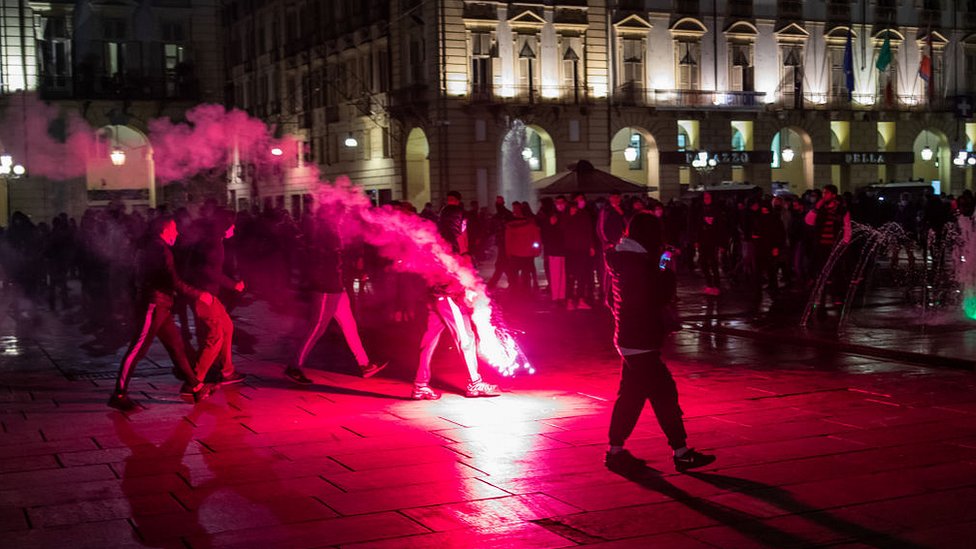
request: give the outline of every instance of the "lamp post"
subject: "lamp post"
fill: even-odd
[[[707,176],[714,170],[717,165],[717,160],[713,157],[710,158],[708,151],[699,151],[693,160],[691,166],[698,172],[704,187],[707,182]]]

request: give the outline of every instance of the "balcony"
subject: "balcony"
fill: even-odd
[[[583,104],[589,102],[589,95],[585,87],[581,83],[578,87],[568,86],[531,86],[477,87],[473,88],[467,97],[467,101],[473,104],[497,104],[501,103],[510,104]]]
[[[847,93],[844,91],[839,93],[803,93],[803,108],[811,110],[839,110],[917,112],[948,112],[953,110],[954,106],[952,98],[935,97],[931,103],[917,95],[896,95],[887,102],[882,94],[863,97],[854,96],[854,102],[849,99]],[[796,108],[796,96],[791,93],[781,93],[772,106],[778,110],[784,109],[791,110]]]
[[[55,75],[41,72],[39,94],[43,99],[109,99],[122,98],[134,100],[161,100],[165,99],[195,101],[199,100],[199,89],[198,82],[191,69],[177,75],[169,76],[143,76],[137,72],[112,75],[94,75],[80,70],[73,76]]]
[[[633,106],[646,106],[664,110],[693,109],[722,110],[753,110],[758,111],[764,108],[765,92],[741,91],[684,90],[674,89],[645,89],[632,85],[619,87],[614,94],[614,101],[619,104]]]

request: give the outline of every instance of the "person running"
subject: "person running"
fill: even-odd
[[[678,472],[711,464],[716,458],[689,448],[675,382],[667,366],[661,359],[661,346],[673,329],[674,317],[667,311],[676,296],[676,278],[674,272],[659,260],[664,249],[661,222],[651,214],[641,213],[633,215],[623,239],[608,253],[614,308],[615,330],[614,341],[622,360],[621,377],[617,399],[613,408],[609,431],[609,448],[605,457],[605,464],[610,470],[623,474],[635,473],[645,466],[645,461],[637,458],[624,448],[625,442],[633,432],[646,400],[650,401],[652,408],[673,452],[673,462]]]
[[[307,287],[313,294],[315,320],[303,340],[296,355],[286,367],[284,373],[287,378],[299,384],[311,384],[312,380],[304,374],[303,367],[312,349],[325,332],[334,318],[341,329],[347,344],[356,359],[362,378],[371,377],[386,367],[386,363],[379,364],[370,360],[364,348],[358,332],[358,326],[352,312],[349,298],[343,287],[341,271],[341,240],[337,230],[340,212],[323,205],[319,209],[305,232],[307,265]]]
[[[148,351],[154,339],[158,336],[166,349],[172,361],[187,381],[189,392],[198,401],[206,398],[212,393],[214,386],[203,383],[200,375],[190,366],[184,342],[172,318],[172,306],[177,293],[209,306],[216,300],[211,293],[189,285],[177,275],[171,249],[179,234],[175,220],[170,217],[158,217],[151,223],[148,235],[150,240],[142,253],[140,264],[141,282],[141,319],[138,330],[122,360],[114,391],[107,404],[111,407],[123,411],[133,410],[137,405],[128,395],[128,386],[135,367]]]

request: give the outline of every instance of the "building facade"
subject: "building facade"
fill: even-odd
[[[45,101],[64,117],[70,114],[79,115],[97,131],[98,141],[80,177],[53,181],[35,174],[40,162],[58,162],[30,145],[35,139],[24,126],[23,135],[10,134],[0,148],[26,170],[21,176],[10,172],[0,176],[0,227],[12,211],[21,210],[44,222],[63,210],[77,217],[87,206],[100,206],[119,199],[135,207],[150,205],[168,193],[155,185],[152,149],[146,137],[149,119],[167,116],[180,120],[188,109],[200,103],[224,101],[224,82],[218,4],[215,0],[144,0],[118,1],[76,0],[56,1],[0,0],[0,91],[4,120],[15,121]],[[114,148],[125,152],[125,163],[116,167],[108,156]]]
[[[505,166],[524,161],[536,182],[581,159],[644,186],[664,200],[678,195],[685,185],[749,182],[770,190],[777,184],[796,193],[831,181],[845,190],[880,181],[924,179],[951,193],[972,187],[973,97],[976,93],[976,2],[961,0],[872,0],[809,2],[794,0],[549,0],[491,1],[465,0],[378,0],[368,1],[280,0],[226,3],[228,100],[299,138],[305,144],[293,170],[274,182],[247,181],[246,168],[230,184],[237,202],[257,201],[296,206],[313,183],[302,168],[315,163],[328,179],[345,173],[380,199],[408,199],[419,207],[453,189],[484,204],[504,187]]]

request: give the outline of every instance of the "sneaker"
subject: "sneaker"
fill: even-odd
[[[374,362],[371,362],[366,365],[360,365],[361,377],[365,379],[373,376],[377,373],[385,368],[388,364],[388,361],[381,364],[378,364]]]
[[[215,391],[218,387],[218,384],[208,383],[204,383],[202,387],[193,393],[194,401],[196,402],[200,402],[210,397]]]
[[[468,398],[485,397],[493,397],[501,395],[499,394],[497,386],[486,383],[482,380],[477,381],[479,382],[472,382],[467,385],[465,396]]]
[[[114,393],[110,398],[108,402],[108,406],[124,412],[133,410],[137,407],[136,402],[130,399],[126,393]]]
[[[434,391],[428,386],[415,386],[411,395],[412,400],[438,400],[441,396],[440,394]]]
[[[642,469],[646,466],[646,462],[632,455],[628,450],[624,449],[615,453],[607,452],[605,456],[605,466],[612,471],[619,474],[627,474],[636,472]]]
[[[701,453],[693,449],[690,449],[680,457],[676,456],[673,459],[675,467],[678,472],[682,472],[686,470],[706,466],[712,463],[716,460],[716,456]]]
[[[284,374],[287,378],[298,384],[309,384],[313,383],[311,379],[306,376],[300,368],[294,367],[289,367],[285,369]]]
[[[221,381],[221,385],[226,385],[239,383],[244,381],[247,377],[247,375],[239,372],[235,372],[225,377]]]

